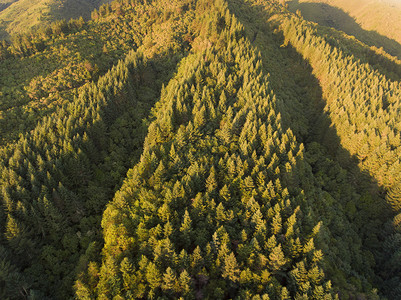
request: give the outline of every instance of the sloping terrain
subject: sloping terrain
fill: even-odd
[[[309,71],[296,56],[290,59],[279,55],[295,55],[289,50],[280,52],[280,37],[267,33],[275,27],[274,16],[285,22],[286,16],[279,6],[265,3],[267,12],[260,14],[261,7],[255,2],[230,1],[229,4],[247,26],[243,32],[235,19],[230,19],[230,12],[216,2],[201,29],[224,24],[219,35],[228,39],[214,41],[215,36],[205,36],[209,49],[203,54],[196,49],[189,65],[186,60],[182,70],[167,88],[155,121],[150,126],[144,153],[139,164],[131,170],[124,185],[106,211],[102,222],[105,233],[104,259],[102,266],[92,264],[87,276],[79,285],[79,293],[128,297],[154,297],[165,295],[173,298],[180,297],[230,298],[236,295],[245,298],[261,295],[273,298],[298,297],[318,299],[338,294],[345,298],[358,296],[376,298],[374,288],[382,279],[375,275],[375,260],[383,257],[374,255],[386,251],[379,244],[389,232],[377,230],[391,214],[385,207],[384,199],[372,192],[373,184],[348,184],[346,180],[366,181],[366,175],[355,173],[356,165],[342,157],[324,154],[333,150],[333,144],[319,147],[320,137],[302,136],[309,131],[308,125],[324,130],[323,116],[317,117],[313,113],[303,118],[300,113],[319,111],[320,102],[306,102],[305,96],[322,97],[313,85],[299,86],[280,71],[288,62],[291,70],[298,64],[306,77]],[[287,164],[282,154],[273,153],[280,158],[278,165],[287,167],[275,171],[276,177],[268,171],[274,159],[269,158],[272,150],[265,152],[258,128],[264,128],[263,123],[252,125],[251,117],[263,113],[262,107],[255,113],[245,110],[244,125],[239,124],[241,117],[233,114],[233,124],[223,117],[218,98],[219,80],[223,80],[228,87],[234,86],[231,96],[224,95],[233,101],[231,106],[225,102],[224,110],[241,112],[246,100],[257,105],[258,101],[251,93],[264,89],[251,86],[259,81],[263,73],[241,75],[241,66],[248,66],[248,71],[253,70],[251,63],[230,61],[230,47],[240,47],[233,53],[254,52],[247,44],[251,41],[257,43],[262,51],[262,61],[256,60],[256,66],[265,65],[271,76],[272,86],[277,82],[277,89],[286,89],[271,99],[267,96],[261,103],[271,103],[271,115],[283,113],[283,124],[274,126],[271,117],[267,118],[274,134],[270,141],[280,139],[281,126],[286,125],[300,133],[298,138],[310,140],[304,155],[288,155],[295,158],[296,165]],[[309,211],[309,222],[315,223],[313,251],[322,251],[323,258],[308,268],[309,259],[293,254],[291,246],[299,239],[284,231],[281,242],[275,234],[285,230],[277,222],[285,224],[285,215],[278,215],[270,222],[270,208],[275,202],[270,198],[264,207],[264,181],[281,182],[279,187],[289,191],[288,203],[296,205],[301,193],[304,198],[300,211]],[[212,70],[226,70],[224,63],[235,68],[227,73],[239,79],[237,84]],[[228,173],[234,156],[239,164],[253,168],[251,173],[247,174],[247,168],[234,169]],[[242,205],[251,205],[248,201],[253,203],[255,215],[249,214],[249,224]],[[296,215],[297,227],[302,233],[308,227],[301,216]],[[196,53],[201,56],[202,64],[193,71],[191,66],[196,66]],[[263,159],[257,156],[261,154],[268,163],[264,168],[255,162]],[[197,89],[203,90],[202,99],[192,98]],[[335,130],[328,138],[333,143],[337,142]],[[356,222],[352,207],[360,213],[360,219]],[[256,54],[237,54],[237,58],[252,57]],[[214,60],[224,64],[219,67],[213,67]],[[188,92],[187,82],[192,82],[194,87]],[[190,158],[184,158],[188,153],[198,153]],[[306,278],[321,278],[316,283]],[[349,171],[341,168],[341,164],[348,165]],[[241,95],[244,89],[248,91],[246,98]],[[177,150],[180,154],[178,158],[172,158]],[[333,285],[324,284],[325,279],[331,281]],[[101,280],[95,288],[96,276]],[[252,243],[257,243],[258,247],[254,250]],[[228,200],[223,197],[226,193],[230,195]],[[269,58],[279,60],[269,63]],[[317,277],[309,272],[319,272]],[[205,94],[210,100],[202,100]],[[283,146],[271,149],[287,149]],[[272,18],[265,26],[261,24]],[[258,219],[258,225],[251,226]]]
[[[5,9],[13,3],[19,0],[1,0],[0,3],[0,12]]]
[[[396,0],[304,0],[295,0],[293,1],[287,1],[290,10],[294,12],[299,9],[305,19],[316,22],[322,25],[335,28],[355,37],[370,46],[374,46],[378,48],[382,48],[389,53],[401,59],[401,2]]]
[[[43,52],[35,50],[27,57],[12,54],[1,63],[22,64],[25,59],[35,60],[44,55],[48,58],[69,55],[71,62],[64,57],[65,67],[56,65],[59,69],[53,73],[54,65],[45,59],[32,70],[35,79],[42,80],[49,78],[54,83],[61,82],[64,93],[45,89],[41,99],[33,98],[31,102],[53,101],[55,110],[31,109],[31,120],[35,124],[33,130],[29,129],[14,142],[9,142],[0,151],[2,206],[0,217],[2,231],[1,240],[1,298],[35,297],[41,299],[47,297],[61,299],[72,297],[74,279],[86,268],[87,259],[97,257],[101,243],[100,220],[105,205],[112,197],[115,189],[119,187],[127,169],[136,162],[140,153],[146,128],[145,119],[159,94],[163,83],[170,77],[180,57],[186,53],[186,43],[181,43],[190,28],[185,22],[190,22],[192,11],[187,12],[188,16],[177,23],[176,6],[169,3],[156,7],[149,4],[130,6],[125,9],[115,4],[114,10],[124,10],[124,19],[115,13],[111,7],[103,8],[109,12],[96,17],[95,21],[79,32],[92,42],[88,45],[103,54],[103,60],[99,62],[99,76],[95,82],[76,81],[76,76],[88,74],[88,66],[82,70],[78,67],[83,48],[88,44],[81,40],[75,29],[63,43],[64,53],[54,46],[52,38],[44,40],[46,48]],[[110,63],[113,67],[108,72],[104,71]],[[164,13],[166,17],[159,20],[159,15]],[[102,38],[108,41],[103,45]],[[24,107],[18,111],[26,112]],[[43,78],[43,74],[51,76]],[[2,101],[9,99],[2,97]],[[71,77],[64,75],[70,73]]]
[[[46,26],[57,20],[76,18],[83,17],[88,20],[93,9],[98,8],[101,4],[111,1],[95,0],[25,0],[9,1],[3,0],[0,4],[0,39],[10,38],[10,35],[20,34],[25,32],[28,30],[38,29],[39,27]]]
[[[309,22],[289,11],[277,1],[259,0],[157,0],[151,1],[119,0],[93,11],[90,20],[52,23],[46,31],[22,35],[10,43],[0,44],[0,229],[0,298],[62,299],[75,297],[79,299],[339,299],[397,299],[401,297],[400,230],[401,210],[400,61],[336,30]]]

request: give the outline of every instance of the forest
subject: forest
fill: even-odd
[[[12,34],[0,44],[0,299],[395,299],[401,299],[401,62],[378,45],[374,46],[337,29],[307,20],[299,10],[294,13],[290,2],[273,0],[115,0],[93,9],[88,18],[53,20],[34,30]]]
[[[50,26],[56,21],[68,20],[72,18],[83,18],[85,21],[89,19],[93,10],[98,8],[101,4],[112,2],[111,0],[0,0],[0,39],[5,40],[3,39],[9,40],[14,39],[15,35],[22,34],[29,32],[34,32],[39,29]]]

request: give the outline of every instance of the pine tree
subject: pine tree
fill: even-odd
[[[168,291],[174,291],[176,288],[176,277],[173,271],[169,266],[166,270],[166,271],[163,276],[163,280],[162,289]]]
[[[237,282],[239,279],[239,275],[240,269],[239,271],[237,261],[234,254],[234,253],[231,252],[230,254],[226,256],[224,263],[224,268],[222,276],[227,279],[228,279],[233,282]]]
[[[286,264],[286,260],[280,244],[277,247],[273,248],[272,252],[269,255],[269,265],[272,271],[277,271],[279,270]]]

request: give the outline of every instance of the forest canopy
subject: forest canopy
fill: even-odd
[[[401,295],[401,226],[401,119],[401,63],[397,58],[334,29],[306,21],[300,13],[291,13],[283,1],[255,0],[115,0],[92,11],[90,20],[78,19],[54,22],[38,31],[15,35],[0,45],[0,299],[398,299]]]

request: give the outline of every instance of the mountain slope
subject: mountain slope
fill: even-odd
[[[87,83],[80,87],[71,89],[73,93],[69,101],[59,104],[55,110],[40,118],[35,127],[0,149],[0,167],[2,175],[0,180],[2,208],[0,214],[1,232],[0,239],[2,256],[0,266],[2,287],[0,294],[2,298],[34,297],[42,299],[47,297],[61,299],[72,297],[73,283],[79,273],[85,268],[87,260],[95,255],[101,241],[99,234],[101,214],[105,205],[112,197],[114,190],[118,188],[128,168],[137,161],[143,142],[145,121],[152,105],[157,98],[164,81],[171,76],[177,62],[185,52],[186,43],[178,43],[190,28],[187,24],[192,18],[189,14],[180,14],[184,19],[176,23],[176,7],[169,4],[157,7],[147,4],[136,4],[126,1],[123,9],[125,25],[130,25],[130,31],[119,22],[119,31],[114,27],[119,16],[115,12],[119,7],[107,8],[108,13],[98,17],[92,24],[92,33],[86,37],[97,42],[100,38],[95,32],[101,32],[103,38],[107,38],[108,61],[112,62],[120,55],[112,49],[125,50],[123,41],[131,47],[142,47],[143,51],[123,53],[124,58],[95,82]],[[77,32],[73,31],[71,42],[63,40],[64,47],[76,47],[75,39]],[[154,23],[151,29],[144,22],[133,24],[131,17],[138,21],[143,18]],[[12,56],[5,61],[20,62],[25,59]],[[156,18],[162,10],[169,15],[162,19]],[[72,59],[77,55],[66,51],[64,55]],[[49,66],[44,59],[44,73]],[[68,79],[62,77],[64,84],[68,84]],[[142,41],[151,41],[145,47]],[[156,13],[153,17],[148,16],[150,12]],[[133,35],[138,37],[133,44]],[[156,41],[152,38],[156,36],[161,37]]]
[[[155,17],[148,12],[141,15],[130,6],[126,9],[121,10],[122,4],[117,2],[112,6],[103,6],[90,22],[86,23],[82,20],[54,23],[46,30],[40,30],[33,33],[19,36],[11,44],[4,41],[0,45],[0,145],[4,145],[17,139],[20,134],[32,130],[40,119],[50,114],[66,103],[74,101],[74,96],[77,96],[79,88],[104,74],[130,51],[146,43],[144,51],[150,55],[164,48],[164,39],[169,37],[172,33],[173,26],[166,30],[167,24],[163,29],[156,25],[156,32],[162,39],[157,42],[152,42],[152,29],[144,25]],[[175,47],[182,47],[176,42]],[[123,10],[124,16],[120,15]]]
[[[284,18],[272,18],[273,23],[280,24],[285,39],[298,50],[311,65],[314,74],[319,80],[325,105],[324,109],[332,128],[335,128],[335,135],[323,131],[319,132],[321,142],[331,148],[334,154],[344,166],[352,164],[352,161],[357,161],[360,169],[369,172],[373,180],[373,187],[378,183],[379,192],[386,193],[386,203],[393,211],[396,216],[392,221],[389,215],[381,237],[382,243],[376,251],[377,259],[379,263],[377,273],[382,274],[383,286],[383,292],[387,294],[389,298],[399,298],[401,290],[400,285],[396,283],[400,275],[400,264],[396,261],[401,249],[399,240],[400,198],[400,177],[401,173],[400,154],[401,149],[399,120],[400,100],[400,77],[396,80],[389,80],[385,75],[366,63],[366,57],[358,57],[338,40],[327,34],[327,30],[306,22],[297,16],[283,13]],[[340,140],[340,148],[333,143],[338,136]],[[316,128],[324,128],[321,122]],[[370,247],[373,241],[369,241]]]
[[[260,68],[260,62],[242,33],[241,26],[222,4],[198,1],[196,12],[205,16],[199,25],[201,32],[195,43],[194,53],[183,60],[177,73],[163,92],[154,112],[156,118],[150,125],[140,163],[131,170],[125,183],[105,212],[102,224],[105,234],[104,259],[96,289],[96,296],[150,298],[164,295],[173,298],[214,298],[266,296],[315,295],[330,297],[330,285],[325,279],[319,264],[321,252],[315,248],[313,238],[318,232],[319,225],[301,216],[302,196],[296,187],[300,178],[297,172],[302,172],[302,146],[297,144],[291,132],[282,130],[279,116],[275,111],[275,97],[268,87]],[[79,295],[87,295],[91,287],[80,285]],[[308,275],[317,276],[306,285],[304,281]],[[291,276],[287,285],[283,283],[283,276]],[[309,231],[309,238],[305,239],[301,234]],[[311,229],[307,224],[308,220],[313,224]]]
[[[333,27],[357,38],[363,42],[371,46],[382,47],[389,53],[401,59],[401,2],[389,0],[382,1],[378,0],[368,0],[370,1],[360,0],[297,0],[287,2],[291,11],[300,10],[305,19],[316,22],[324,26]]]
[[[222,299],[231,297],[250,298],[260,296],[273,299],[302,297],[309,299],[331,298],[339,294],[351,298],[356,296],[376,298],[374,288],[378,279],[374,273],[375,258],[362,238],[376,240],[381,233],[364,231],[365,222],[356,222],[348,212],[348,206],[357,204],[365,220],[370,220],[369,230],[382,222],[369,195],[362,196],[346,179],[350,174],[333,161],[314,142],[305,151],[290,129],[283,130],[284,126],[294,127],[300,138],[310,129],[301,115],[304,104],[291,83],[282,86],[284,77],[271,79],[287,90],[276,93],[270,88],[270,78],[263,73],[262,65],[268,64],[265,70],[281,67],[291,60],[281,57],[280,44],[263,23],[263,14],[255,13],[240,1],[228,1],[231,12],[224,2],[216,1],[206,14],[202,5],[198,3],[197,14],[206,16],[198,27],[203,29],[196,39],[203,47],[194,47],[190,56],[183,61],[176,75],[163,92],[154,112],[155,119],[150,125],[140,162],[129,171],[127,179],[106,210],[102,222],[105,240],[102,264],[91,262],[87,274],[77,282],[78,297],[128,297],[207,298]],[[250,43],[258,40],[264,62]],[[246,23],[245,30],[234,16],[233,11]],[[281,9],[270,2],[268,10]],[[279,77],[281,71],[273,69],[271,74]],[[251,26],[259,29],[250,33]],[[269,63],[270,59],[283,60]],[[372,206],[364,209],[364,203]]]
[[[0,12],[5,9],[13,3],[19,0],[0,0]]]
[[[47,30],[19,36],[11,43],[0,43],[0,298],[62,299],[74,297],[85,299],[102,298],[225,299],[229,298],[312,299],[396,299],[400,297],[400,209],[401,205],[400,168],[400,61],[336,30],[309,22],[285,9],[278,1],[256,0],[152,0],[119,0],[94,11],[90,21],[53,22]]]
[[[15,1],[8,1],[4,3],[0,3],[0,39],[8,38],[11,35],[25,32],[43,26],[47,26],[56,20],[76,18],[81,17],[88,18],[93,9],[98,8],[101,4],[107,2],[102,0],[34,0],[19,0]]]

